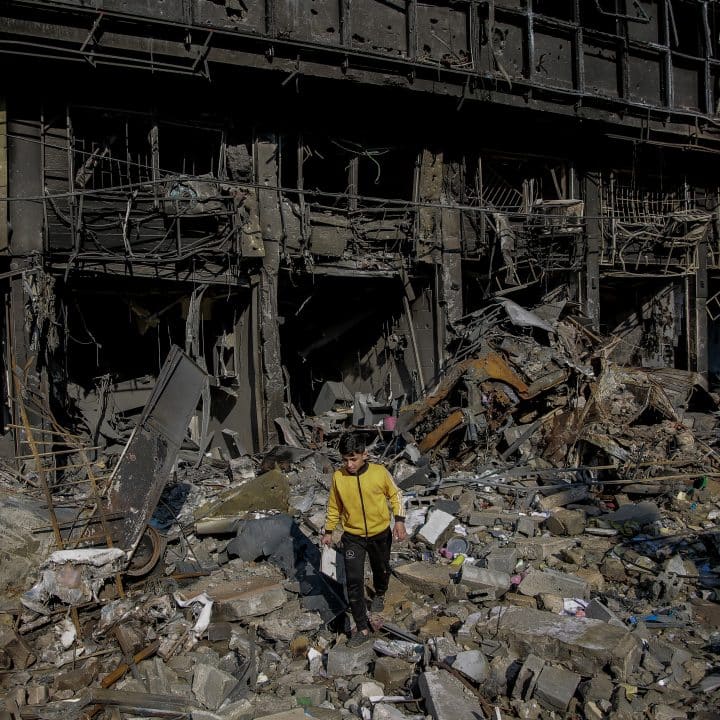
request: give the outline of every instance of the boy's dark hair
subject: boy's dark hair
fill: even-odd
[[[358,433],[346,433],[341,436],[338,448],[341,456],[351,455],[356,453],[361,454],[366,450],[366,443],[364,437]]]

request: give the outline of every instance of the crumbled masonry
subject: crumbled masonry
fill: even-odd
[[[19,493],[34,524],[12,530],[19,561],[33,565],[24,581],[5,589],[0,618],[0,659],[6,712],[28,719],[80,718],[88,706],[141,718],[176,713],[203,720],[386,718],[628,718],[713,718],[720,703],[717,669],[720,652],[720,465],[715,425],[717,398],[685,375],[686,391],[670,395],[652,372],[601,362],[604,340],[587,338],[575,348],[557,342],[566,321],[561,317],[535,338],[512,325],[486,330],[481,351],[441,389],[429,388],[423,400],[399,412],[401,431],[365,428],[372,456],[385,462],[403,487],[409,539],[392,547],[393,574],[382,613],[369,616],[375,632],[368,642],[349,648],[351,629],[343,587],[322,573],[318,544],[337,443],[353,412],[333,410],[316,417],[288,416],[297,436],[321,421],[328,427],[322,441],[295,447],[278,445],[264,455],[197,464],[192,454],[179,451],[174,479],[166,486],[153,518],[163,540],[157,561],[143,576],[125,574],[132,566],[121,549],[47,550],[47,511],[24,477],[2,472],[7,508]],[[565,366],[564,379],[534,391],[526,359],[545,353],[545,365],[532,373],[543,377]],[[436,432],[461,398],[475,398],[459,429]],[[514,338],[523,338],[524,356],[496,354]],[[83,488],[66,491],[64,505],[84,506]],[[693,396],[702,397],[706,422],[694,423]],[[72,531],[57,502],[58,523],[67,539]],[[513,377],[517,392],[497,376]]]

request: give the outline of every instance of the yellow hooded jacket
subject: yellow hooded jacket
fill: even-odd
[[[340,521],[345,532],[355,535],[366,537],[374,536],[386,530],[390,524],[389,500],[396,520],[404,521],[404,516],[400,491],[385,467],[374,463],[366,463],[356,475],[350,474],[345,468],[335,471],[329,496],[325,528],[326,532],[332,532]]]

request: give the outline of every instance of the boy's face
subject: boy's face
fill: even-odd
[[[350,474],[354,474],[358,472],[368,459],[368,451],[364,451],[361,453],[352,453],[347,455],[343,455],[342,457],[345,468]]]

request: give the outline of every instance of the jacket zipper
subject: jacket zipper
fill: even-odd
[[[361,488],[360,477],[359,471],[356,476],[360,500],[363,516],[364,525],[365,529],[365,537],[368,538],[368,531],[367,520],[365,510],[364,501]]]

